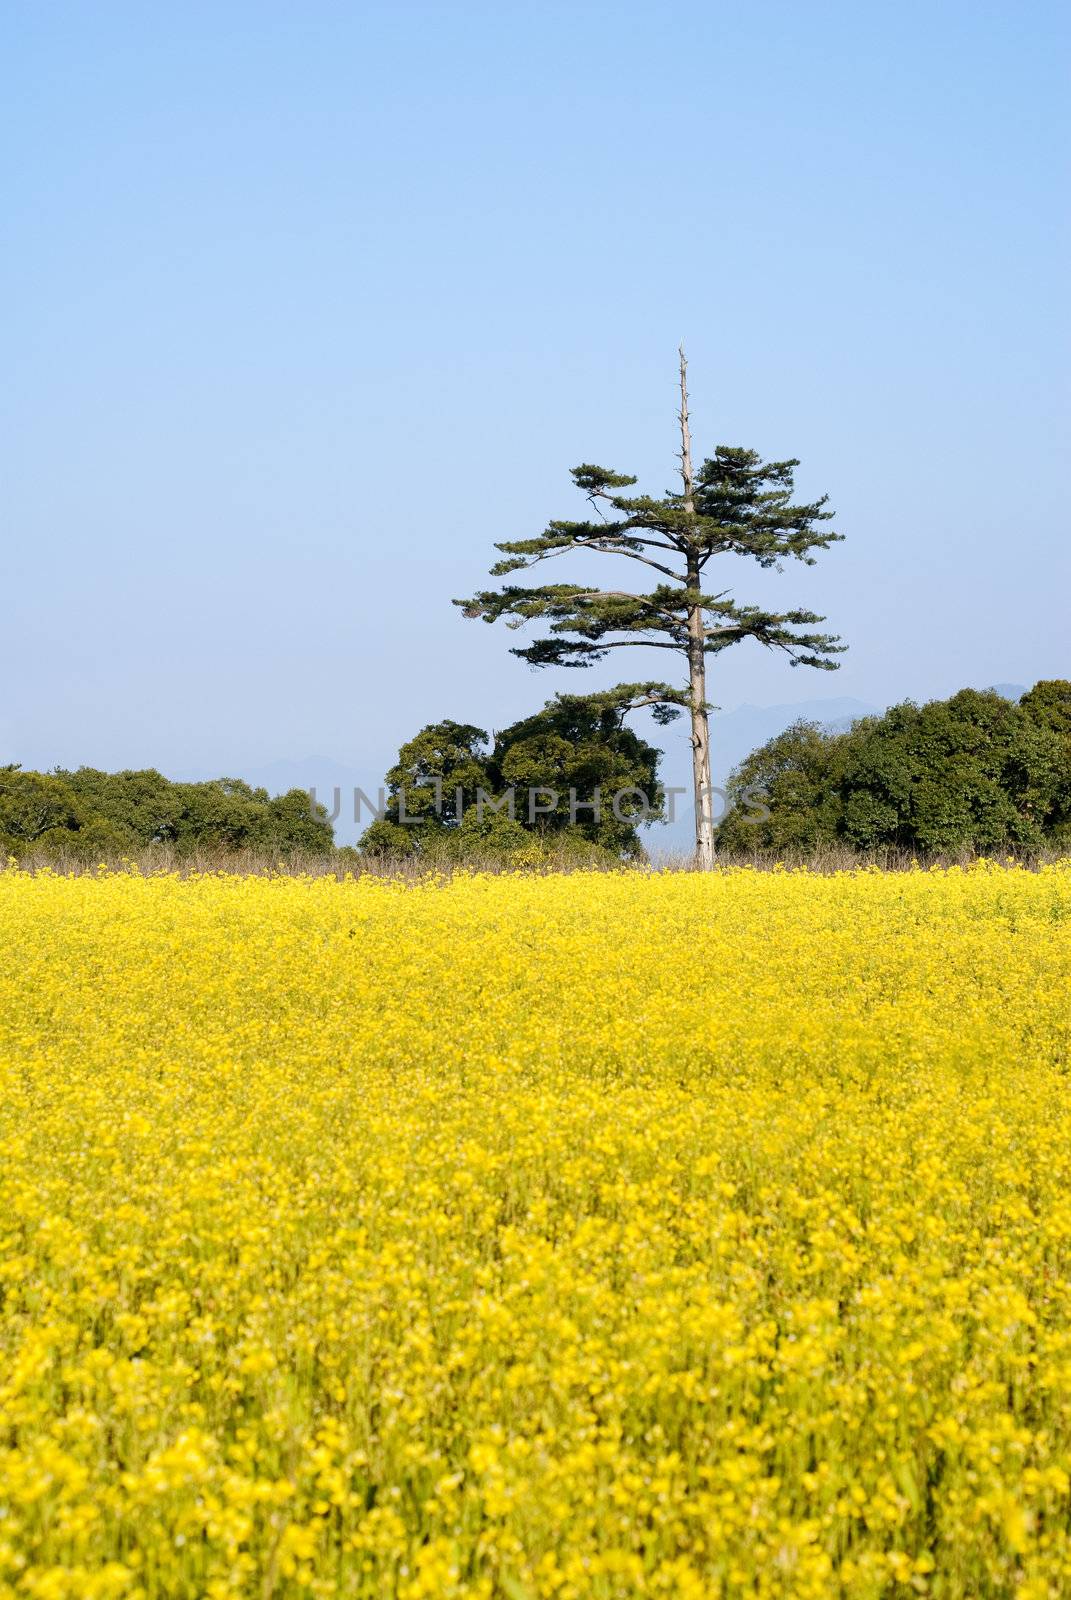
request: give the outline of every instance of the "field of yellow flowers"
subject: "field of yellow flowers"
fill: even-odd
[[[517,1599],[653,1596],[1052,1597],[1071,1594],[1071,869],[982,866],[965,871],[478,876],[414,885],[381,880],[0,873],[0,1594],[49,1600],[333,1596]]]

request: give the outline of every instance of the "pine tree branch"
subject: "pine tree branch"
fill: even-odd
[[[545,560],[577,550],[582,550],[621,556],[641,563],[672,579],[679,580],[680,575],[670,568],[644,555],[624,542],[615,542],[614,535],[606,534],[600,539],[585,540],[579,538],[541,551],[525,559],[513,559],[497,563],[491,569],[491,576],[501,576],[513,571],[526,570]],[[635,541],[649,545],[652,541]],[[673,547],[660,545],[659,548],[671,549]],[[500,550],[507,547],[499,545]]]
[[[660,648],[680,652],[682,646],[669,642],[640,637],[614,641],[601,639],[596,642],[582,640],[548,639],[536,640],[528,647],[511,647],[511,653],[535,666],[551,665],[572,668],[583,668],[594,664],[603,658],[607,651],[616,648],[635,648],[639,647]]]

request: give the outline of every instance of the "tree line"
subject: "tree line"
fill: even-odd
[[[1071,681],[1039,681],[1016,703],[993,691],[962,690],[946,700],[896,705],[883,715],[860,719],[845,731],[828,731],[813,723],[799,722],[749,755],[734,772],[727,789],[730,802],[757,788],[766,796],[767,817],[757,824],[734,803],[717,830],[717,846],[728,852],[806,853],[835,844],[864,851],[890,847],[928,853],[1071,848]]]
[[[163,845],[181,856],[201,851],[228,853],[246,850],[265,856],[287,856],[299,851],[321,854],[333,849],[333,831],[323,806],[312,806],[308,792],[297,788],[277,797],[232,777],[193,783],[172,782],[154,769],[110,773],[87,767],[41,774],[11,765],[0,769],[0,851],[6,856],[66,856],[88,861],[111,859]]]
[[[801,858],[827,847],[937,854],[1071,848],[1071,681],[1040,681],[1016,703],[993,691],[968,690],[920,706],[908,701],[837,732],[800,721],[752,752],[734,771],[727,786],[728,811],[713,829],[714,849],[725,859],[755,856]],[[495,733],[452,719],[428,725],[403,744],[387,776],[384,812],[362,835],[360,854],[370,858],[535,860],[548,854],[580,864],[644,859],[643,824],[664,820],[668,809],[658,749],[625,724],[627,715],[652,704],[652,685],[640,682],[585,696],[560,694],[540,710]],[[5,855],[111,859],[163,845],[178,855],[248,851],[266,857],[331,854],[335,843],[326,811],[299,788],[275,797],[238,779],[176,784],[154,770],[108,773],[88,768],[44,774],[0,767],[0,850]],[[666,716],[654,691],[655,715]]]
[[[714,850],[729,860],[751,855],[802,857],[835,845],[863,852],[889,848],[931,854],[1010,849],[1030,851],[1071,846],[1071,681],[1040,681],[1016,703],[993,691],[968,690],[920,706],[908,701],[838,732],[800,721],[755,750],[734,770],[726,788],[726,813],[713,829]],[[452,857],[514,852],[535,841],[580,856],[635,859],[645,856],[642,824],[666,819],[667,794],[660,777],[660,752],[623,724],[627,713],[649,703],[650,685],[639,683],[588,696],[559,695],[539,712],[491,737],[477,726],[450,720],[429,725],[402,746],[388,775],[385,814],[364,832],[362,850],[374,855]],[[598,790],[603,802],[596,816],[588,803]],[[505,795],[516,802],[506,814]]]

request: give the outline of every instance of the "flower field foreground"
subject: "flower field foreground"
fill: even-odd
[[[1071,870],[983,867],[949,872],[475,877],[416,887],[379,880],[0,875],[0,1594],[39,1597],[442,1597],[823,1596],[1058,1597],[1071,1593]]]

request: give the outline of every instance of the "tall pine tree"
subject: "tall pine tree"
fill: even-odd
[[[786,557],[813,564],[815,552],[843,537],[825,526],[834,514],[825,510],[826,496],[811,504],[792,503],[795,461],[763,462],[754,450],[721,446],[693,472],[685,355],[680,349],[681,491],[658,498],[623,493],[638,480],[588,463],[572,470],[573,483],[587,495],[597,521],[552,521],[538,537],[497,544],[504,557],[490,571],[500,577],[567,553],[583,551],[624,557],[652,569],[660,578],[647,593],[573,583],[528,587],[510,584],[456,602],[468,617],[492,622],[504,617],[513,629],[531,621],[547,621],[548,634],[512,652],[536,666],[588,667],[616,648],[647,647],[677,652],[687,665],[685,700],[690,715],[695,802],[697,867],[709,870],[714,859],[708,701],[706,694],[706,659],[747,638],[787,653],[792,663],[830,670],[838,664],[831,658],[845,648],[835,636],[808,630],[825,619],[803,609],[777,613],[735,602],[729,590],[707,588],[707,567],[714,556],[731,554],[752,558],[762,567],[780,570]]]

